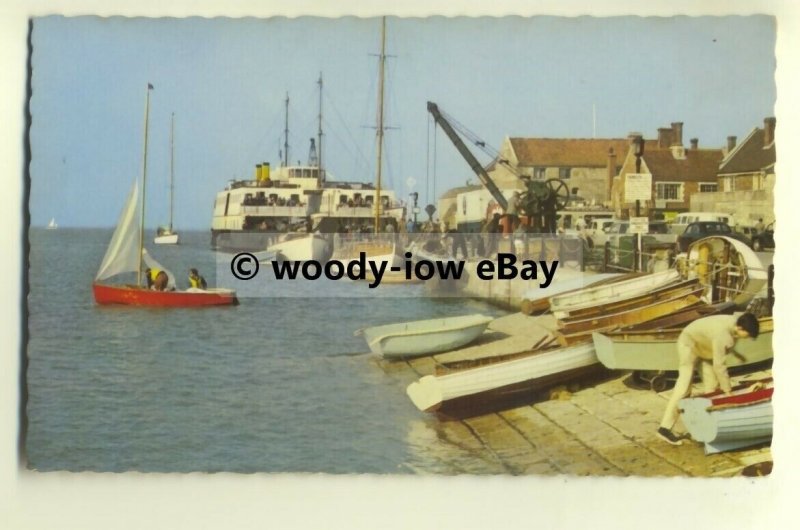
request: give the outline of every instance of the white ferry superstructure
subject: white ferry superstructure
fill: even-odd
[[[369,183],[326,180],[326,169],[311,165],[281,166],[272,170],[269,163],[256,164],[254,180],[231,180],[225,189],[217,193],[214,205],[211,232],[212,248],[223,250],[263,250],[274,241],[274,234],[296,231],[331,233],[373,232],[375,217],[375,187]],[[382,188],[380,192],[381,202],[381,224],[395,231],[404,219],[404,209],[392,190]]]

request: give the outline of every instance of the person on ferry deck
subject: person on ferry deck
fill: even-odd
[[[190,268],[189,278],[190,288],[200,289],[207,290],[207,283],[204,277],[200,275],[196,268]]]
[[[683,437],[675,434],[672,429],[678,418],[678,402],[690,393],[693,372],[698,360],[703,364],[701,373],[706,393],[713,392],[718,386],[726,394],[731,393],[731,383],[725,363],[725,356],[735,345],[737,340],[749,337],[755,339],[759,333],[759,322],[752,313],[744,313],[738,317],[731,315],[715,315],[696,320],[688,325],[680,334],[677,342],[678,366],[678,377],[657,432],[658,437],[673,445],[681,445]]]

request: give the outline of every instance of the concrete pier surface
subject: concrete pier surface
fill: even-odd
[[[671,390],[660,393],[630,385],[630,373],[602,370],[596,375],[530,394],[524,405],[458,420],[441,419],[434,414],[420,412],[420,422],[414,426],[411,434],[424,449],[425,469],[447,474],[479,474],[546,475],[567,474],[585,476],[679,476],[722,477],[739,475],[749,466],[770,462],[772,458],[768,445],[706,456],[702,444],[688,439],[680,446],[671,446],[657,437],[656,432]],[[529,317],[518,313],[497,319],[483,337],[483,342],[454,352],[400,362],[377,361],[387,374],[408,381],[455,366],[488,362],[488,357],[513,355],[548,336],[556,324],[552,316]],[[734,382],[760,379],[771,375],[770,369],[732,377]],[[680,419],[674,431],[686,432]],[[692,392],[702,393],[698,384]]]

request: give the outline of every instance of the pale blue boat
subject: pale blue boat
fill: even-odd
[[[749,389],[733,393],[733,397],[720,396],[687,398],[680,400],[679,405],[683,422],[692,438],[705,445],[705,454],[711,454],[743,448],[770,441],[773,431],[772,387],[770,382],[768,388],[753,390]],[[725,404],[726,400],[735,402]]]
[[[473,314],[464,316],[441,318],[385,325],[366,328],[356,331],[355,335],[363,335],[371,351],[376,354],[388,359],[399,359],[433,354],[457,349],[468,344],[478,338],[494,318],[481,314]]]

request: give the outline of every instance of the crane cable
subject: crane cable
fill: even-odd
[[[451,125],[457,131],[474,145],[493,159],[492,161],[503,165],[517,177],[522,177],[522,174],[517,167],[511,164],[500,156],[499,150],[482,140],[478,135],[440,108],[439,112]],[[484,167],[485,171],[491,163]]]

